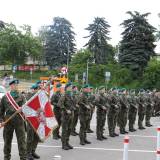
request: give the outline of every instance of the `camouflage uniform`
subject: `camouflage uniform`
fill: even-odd
[[[109,101],[110,107],[107,118],[108,119],[108,123],[109,135],[112,137],[118,136],[119,135],[115,133],[116,124],[117,120],[117,118],[119,111],[119,101],[118,97],[114,94],[110,94],[109,97]]]
[[[71,135],[75,136],[79,134],[76,132],[76,128],[78,121],[79,110],[78,99],[78,93],[73,93],[73,96],[72,96],[74,104],[74,115],[72,123]]]
[[[87,133],[93,133],[93,131],[92,131],[90,126],[92,118],[95,108],[94,101],[95,103],[95,95],[91,93],[90,93],[88,97],[88,100],[90,105],[91,111],[89,120],[87,126]]]
[[[95,99],[97,99],[95,103],[95,104],[97,107],[97,125],[96,129],[97,139],[100,140],[107,139],[103,134],[104,130],[103,130],[105,125],[107,112],[108,112],[109,106],[108,101],[105,95],[103,94],[105,93],[100,93],[98,97]]]
[[[62,133],[61,137],[62,143],[62,149],[69,150],[67,149],[71,149],[73,148],[69,143],[69,139],[71,132],[72,123],[74,114],[74,103],[72,98],[70,94],[66,92],[64,96],[63,96],[59,99],[58,106],[61,107],[62,115],[61,121],[62,123]]]
[[[160,114],[160,97],[156,95],[154,95],[154,114],[153,112],[154,116],[159,116]]]
[[[88,93],[84,93],[84,92],[80,95],[79,100],[79,102],[78,103],[80,107],[79,108],[79,112],[80,128],[79,136],[80,138],[80,143],[81,145],[85,145],[87,143],[89,144],[90,143],[87,139],[87,124],[89,123],[90,119],[91,110],[88,99]]]
[[[135,121],[136,121],[137,109],[138,108],[137,103],[137,97],[136,96],[132,94],[133,95],[129,95],[128,101],[129,103],[129,107],[130,105],[129,110],[128,118],[129,120],[129,131],[132,132],[136,131],[134,127]]]
[[[138,97],[138,125],[139,129],[145,129],[143,126],[143,122],[146,111],[146,99],[144,95],[145,94],[140,94]]]
[[[52,95],[51,99],[51,103],[53,106],[53,108],[56,120],[57,120],[58,126],[53,132],[53,138],[55,139],[59,139],[60,138],[59,131],[59,130],[61,126],[61,108],[59,107],[62,107],[57,105],[59,100],[61,96],[61,93],[60,92],[56,92],[56,93]]]
[[[147,127],[151,127],[152,126],[150,122],[151,117],[153,112],[154,103],[150,94],[147,94],[146,97],[146,105],[147,103],[146,108],[146,113],[145,120],[145,124]]]
[[[123,92],[122,95],[121,94],[119,98],[120,102],[120,110],[118,115],[118,119],[117,120],[119,121],[117,121],[120,128],[120,133],[123,134],[128,133],[125,129],[127,123],[128,117],[128,112],[129,108],[127,99],[126,94],[125,96]]]
[[[8,122],[4,127],[3,133],[4,143],[4,160],[10,160],[11,158],[11,147],[13,136],[14,131],[15,131],[17,139],[19,152],[20,160],[26,160],[26,144],[25,129],[24,122],[19,114],[18,114]],[[10,117],[14,112],[15,114],[15,110],[11,105],[6,96],[4,96],[1,101],[0,110],[0,121],[4,121]],[[16,91],[11,91],[11,95],[17,104],[21,107],[25,102],[24,97]]]

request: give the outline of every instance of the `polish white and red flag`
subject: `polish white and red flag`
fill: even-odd
[[[45,90],[40,90],[28,101],[22,107],[22,111],[26,118],[33,128],[35,132],[36,132],[39,137],[41,141],[43,141],[47,138],[49,137],[53,130],[53,129],[57,127],[57,121],[56,121],[52,106],[51,106],[48,95],[47,94]]]

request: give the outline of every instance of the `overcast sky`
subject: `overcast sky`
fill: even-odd
[[[93,19],[98,16],[101,17],[105,17],[108,22],[111,26],[110,30],[111,44],[116,45],[120,41],[121,37],[120,35],[123,30],[119,25],[124,19],[128,18],[125,11],[138,11],[141,13],[151,12],[148,18],[150,23],[156,27],[160,24],[160,20],[157,15],[160,11],[160,0],[0,0],[0,20],[7,22],[11,22],[17,25],[28,24],[32,26],[32,30],[35,34],[41,26],[50,24],[52,22],[53,18],[57,16],[64,17],[70,21],[74,27],[74,31],[77,35],[76,36],[76,41],[78,48],[82,48],[86,41],[83,37],[88,35],[88,32],[83,29],[89,25],[87,24],[92,23]]]

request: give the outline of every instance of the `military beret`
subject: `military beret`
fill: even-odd
[[[15,84],[19,84],[19,80],[18,79],[14,79],[10,81],[9,84],[10,85]]]
[[[34,83],[31,87],[31,89],[38,89],[38,87],[39,87],[37,83],[35,85]]]
[[[105,86],[101,86],[100,85],[99,90],[105,89]]]
[[[117,88],[112,88],[111,91],[113,91],[117,90]]]
[[[144,89],[140,89],[139,92],[145,92],[145,90]]]
[[[77,88],[77,86],[76,85],[72,85],[72,89]]]
[[[71,84],[73,83],[69,82],[65,85],[65,89],[66,89],[71,86],[73,85]]]
[[[121,91],[122,92],[126,91],[126,88],[122,88]]]
[[[150,93],[151,91],[149,89],[145,92],[147,93]]]
[[[89,88],[90,87],[89,84],[86,84],[81,87],[83,88]]]
[[[56,86],[56,88],[60,88],[62,86],[59,82]]]
[[[35,83],[38,84],[42,83],[41,82],[41,80],[39,80]]]
[[[90,89],[94,89],[94,87],[92,86],[90,86]]]
[[[135,89],[131,89],[130,91],[131,93],[135,92]]]

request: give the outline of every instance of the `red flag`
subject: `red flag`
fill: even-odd
[[[42,141],[44,141],[51,133],[53,129],[57,127],[57,121],[56,121],[54,113],[51,105],[49,101],[49,97],[47,96],[46,91],[42,90],[41,90],[36,94],[27,102],[26,102],[24,106],[23,104],[22,111],[27,119],[29,123],[30,123],[34,130]]]

